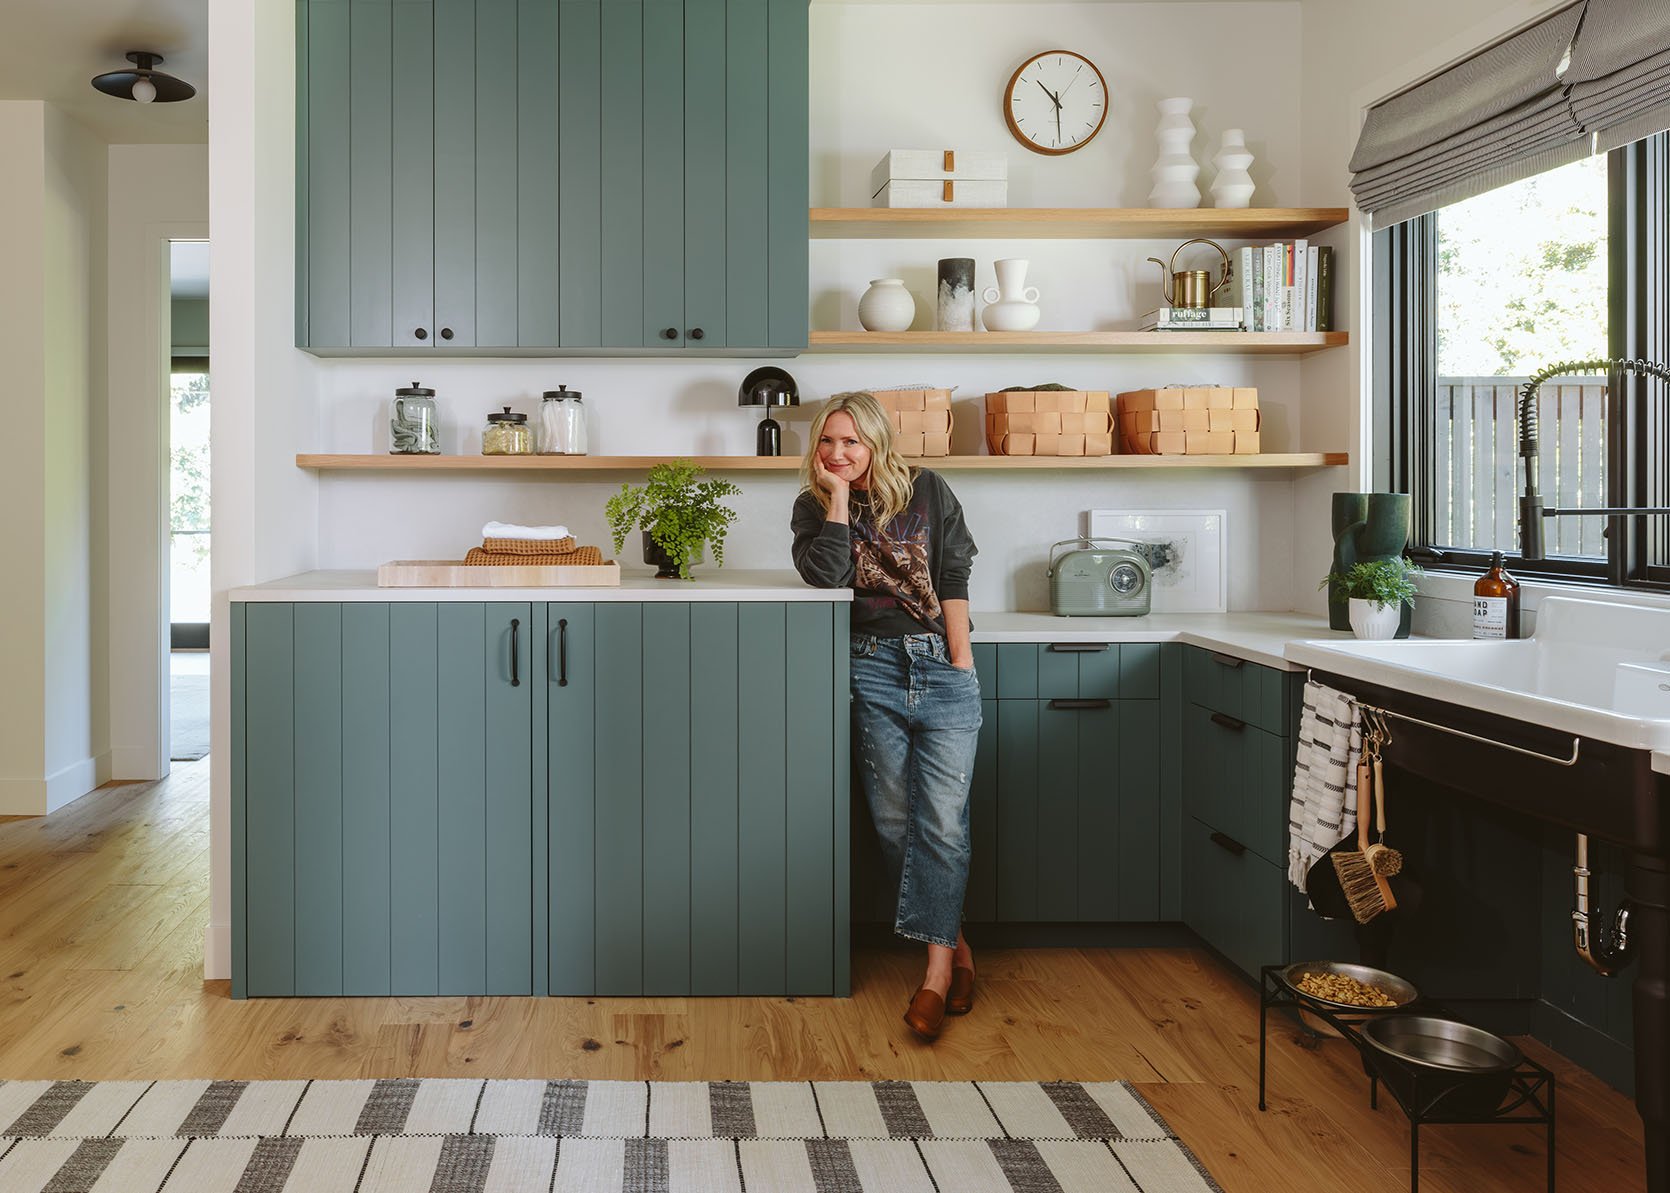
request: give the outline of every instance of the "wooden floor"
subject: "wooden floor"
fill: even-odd
[[[208,761],[181,765],[162,783],[112,785],[47,818],[0,820],[0,1078],[81,1078],[470,1076],[662,1079],[1129,1079],[1155,1105],[1228,1191],[1406,1190],[1408,1125],[1388,1099],[1374,1113],[1356,1054],[1336,1039],[1307,1050],[1289,1023],[1272,1034],[1270,1110],[1256,1111],[1258,1001],[1253,990],[1201,949],[993,950],[980,953],[980,997],[973,1015],[953,1022],[932,1048],[915,1042],[898,1018],[919,974],[915,952],[871,951],[856,958],[853,999],[396,999],[231,1001],[226,982],[203,982],[201,949],[208,908]],[[1562,1193],[1643,1189],[1640,1126],[1630,1101],[1540,1046],[1521,1040],[1528,1053],[1555,1068],[1559,1081],[1559,1187]],[[1534,1127],[1432,1127],[1422,1134],[1422,1190],[1472,1192],[1542,1189],[1542,1136]]]

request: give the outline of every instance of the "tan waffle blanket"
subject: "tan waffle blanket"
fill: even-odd
[[[579,566],[600,566],[606,563],[599,548],[594,546],[580,546],[568,551],[537,554],[511,554],[490,552],[481,548],[471,548],[463,561],[465,565],[508,566],[549,566],[556,565]]]
[[[480,550],[488,554],[499,554],[519,556],[541,556],[570,553],[576,549],[576,539],[571,535],[563,538],[546,540],[520,539],[485,539]]]

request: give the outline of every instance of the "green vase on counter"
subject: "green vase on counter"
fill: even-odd
[[[1344,575],[1356,563],[1400,556],[1408,540],[1411,498],[1406,494],[1384,493],[1335,493],[1332,504],[1332,525],[1334,545],[1332,575]],[[1329,586],[1329,623],[1331,629],[1350,631],[1349,602],[1336,586]],[[1405,604],[1395,637],[1400,639],[1409,637],[1412,608]]]

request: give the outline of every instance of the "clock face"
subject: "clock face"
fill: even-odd
[[[1102,74],[1086,57],[1067,50],[1055,50],[1037,55],[1020,66],[1011,78],[1004,96],[1005,118],[1011,133],[1029,149],[1042,154],[1062,155],[1083,147],[1098,133],[1106,117],[1108,102],[1107,89]]]

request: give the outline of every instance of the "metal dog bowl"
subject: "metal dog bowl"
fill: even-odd
[[[1384,971],[1367,966],[1335,961],[1311,961],[1292,963],[1280,972],[1281,979],[1288,988],[1303,998],[1335,1010],[1363,1014],[1380,1014],[1392,1012],[1415,1002],[1419,997],[1417,989],[1406,980]],[[1376,987],[1393,999],[1396,1005],[1389,1007],[1373,1007],[1335,1001],[1307,993],[1299,988],[1298,983],[1303,977],[1313,974],[1337,975],[1351,978],[1363,984]]]
[[[1512,1080],[1512,1072],[1523,1063],[1522,1054],[1510,1041],[1459,1021],[1425,1016],[1403,1015],[1375,1019],[1364,1026],[1361,1034],[1378,1055],[1380,1077],[1405,1101],[1458,1117],[1487,1117],[1500,1106]]]

